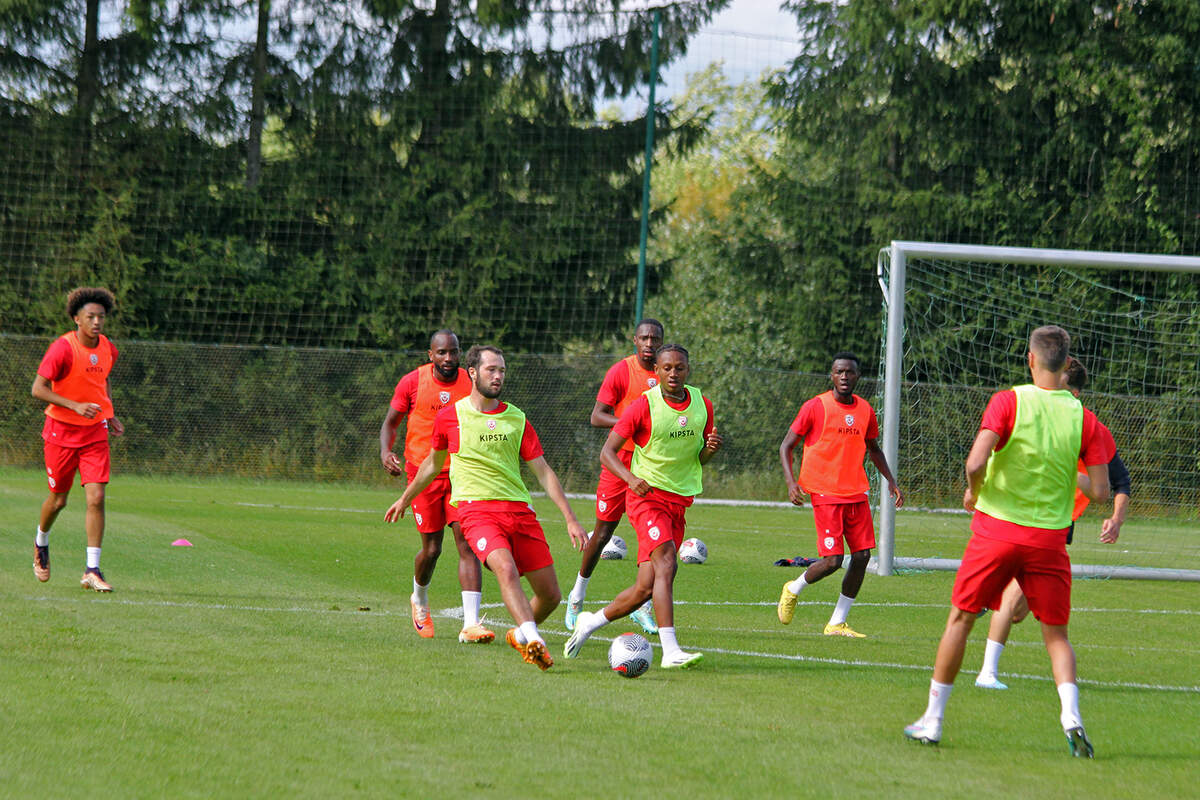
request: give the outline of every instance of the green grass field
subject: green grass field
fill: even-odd
[[[438,637],[422,641],[411,631],[407,599],[417,538],[410,520],[386,527],[381,515],[397,491],[325,485],[174,480],[118,475],[110,490],[103,566],[116,591],[103,597],[78,588],[83,559],[82,494],[77,488],[51,536],[53,580],[39,585],[30,568],[33,532],[45,482],[37,470],[0,469],[0,642],[0,795],[11,797],[511,797],[1049,797],[1195,797],[1200,750],[1199,584],[1089,580],[1075,582],[1072,634],[1079,660],[1083,714],[1098,755],[1094,762],[1071,759],[1058,724],[1058,704],[1038,630],[1031,622],[1017,627],[1001,664],[1009,692],[983,692],[971,684],[983,650],[984,625],[978,626],[949,709],[940,748],[905,742],[900,729],[923,711],[935,646],[944,624],[953,575],[944,572],[868,577],[849,621],[871,638],[855,641],[821,636],[841,579],[833,577],[805,591],[792,626],[779,626],[774,609],[781,583],[796,572],[771,565],[779,557],[813,553],[811,511],[696,506],[688,529],[711,548],[707,565],[681,567],[675,587],[680,644],[706,653],[703,664],[688,673],[650,672],[628,681],[606,669],[607,641],[633,624],[620,622],[593,637],[577,660],[562,659],[562,609],[542,626],[557,664],[542,674],[502,643],[468,647],[457,642],[459,596],[452,547],[443,556],[430,591]],[[959,556],[964,525],[943,515],[900,514],[900,552]],[[1197,539],[1194,526],[1134,521],[1125,527],[1120,545],[1147,553]],[[552,505],[538,501],[565,594],[579,564]],[[634,564],[602,561],[591,584],[588,608],[594,610],[633,580]],[[485,573],[484,600],[493,627],[502,637],[508,621],[493,578]],[[579,500],[575,511],[590,525],[591,505]]]

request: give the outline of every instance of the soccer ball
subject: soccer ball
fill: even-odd
[[[648,640],[639,634],[631,633],[625,633],[616,637],[610,646],[608,658],[610,667],[616,672],[627,678],[635,678],[641,676],[649,669],[653,656],[652,648]]]
[[[600,557],[605,560],[620,560],[624,559],[627,553],[627,546],[624,540],[620,536],[613,535],[602,550]]]
[[[683,563],[692,564],[702,564],[707,560],[708,554],[708,550],[704,542],[696,538],[689,538],[684,540],[679,550],[679,558]]]

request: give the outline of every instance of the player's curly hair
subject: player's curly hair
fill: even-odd
[[[1072,356],[1067,358],[1066,380],[1069,387],[1077,391],[1082,391],[1088,383],[1088,376],[1087,371],[1083,364],[1076,358]]]
[[[660,346],[655,352],[656,362],[660,355],[666,352],[675,352],[682,353],[684,359],[690,362],[689,352],[681,345],[672,343]]]
[[[855,353],[848,351],[839,351],[832,357],[831,365],[839,360],[848,360],[854,362],[857,370],[861,371],[861,361]]]
[[[80,287],[71,291],[67,297],[67,313],[72,320],[83,306],[90,303],[97,303],[103,306],[106,314],[111,313],[116,303],[115,297],[111,291],[105,288],[97,287]]]
[[[468,369],[478,369],[484,352],[491,352],[503,358],[503,352],[500,348],[490,345],[473,345],[467,352],[465,359],[465,367]]]

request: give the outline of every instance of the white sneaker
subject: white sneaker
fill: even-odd
[[[903,732],[906,738],[925,744],[935,745],[939,743],[941,734],[942,720],[938,718],[928,718],[924,716],[905,728]]]
[[[661,668],[666,669],[688,669],[702,661],[703,657],[703,653],[688,653],[681,650],[670,656],[663,655],[661,664]]]
[[[995,675],[985,675],[981,673],[975,680],[975,686],[978,688],[993,690],[1007,690],[1008,686],[998,680]]]
[[[592,631],[590,627],[592,612],[580,612],[572,634],[565,644],[563,652],[566,658],[575,658],[584,644],[590,636]],[[583,632],[586,628],[587,632]]]

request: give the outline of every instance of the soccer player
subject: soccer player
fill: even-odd
[[[973,513],[972,532],[956,577],[948,620],[937,651],[926,710],[918,720],[904,729],[905,737],[932,745],[940,740],[945,708],[963,657],[967,638],[978,614],[984,607],[996,607],[1008,582],[1015,577],[1039,621],[1061,703],[1060,721],[1073,755],[1092,758],[1093,748],[1085,733],[1079,709],[1075,655],[1067,633],[1070,610],[1071,567],[1065,544],[1070,523],[1078,460],[1083,460],[1088,480],[1078,482],[1092,501],[1108,499],[1108,465],[1113,453],[1096,420],[1062,384],[1071,339],[1064,329],[1051,324],[1032,331],[1027,358],[1033,383],[998,392],[991,397],[965,464],[967,483],[962,506]]]
[[[636,326],[633,338],[635,353],[612,365],[606,374],[597,395],[589,422],[595,427],[612,429],[626,409],[647,390],[657,385],[654,355],[663,342],[664,328],[658,320],[646,318]],[[586,597],[588,583],[604,548],[610,540],[626,509],[626,484],[602,463],[596,494],[596,519],[593,534],[584,548],[579,572],[568,598],[565,620],[566,629],[572,632]],[[649,635],[659,632],[654,620],[651,601],[633,612],[632,617]],[[618,453],[619,460],[628,469],[630,465],[634,446],[630,439]]]
[[[823,631],[826,636],[866,637],[850,628],[845,619],[861,587],[869,560],[870,549],[877,545],[867,494],[870,485],[862,462],[866,453],[885,480],[898,508],[904,500],[877,440],[879,435],[875,412],[867,401],[853,393],[861,374],[858,358],[852,352],[838,352],[833,358],[830,377],[834,388],[805,402],[801,407],[778,450],[791,503],[801,507],[806,492],[811,498],[816,528],[819,559],[795,580],[784,583],[776,612],[781,623],[790,624],[800,593],[808,586],[835,572],[841,565],[846,545],[852,554],[833,613]],[[793,475],[793,452],[802,438],[804,446],[799,480]]]
[[[632,614],[651,596],[660,636],[663,668],[688,668],[702,660],[702,653],[687,653],[678,646],[673,616],[673,583],[677,566],[676,552],[684,538],[686,510],[702,490],[702,468],[721,447],[723,438],[717,433],[711,401],[686,382],[690,373],[688,352],[678,344],[667,344],[657,350],[655,368],[658,383],[632,403],[609,434],[600,454],[603,465],[627,484],[626,501],[630,522],[637,534],[638,570],[636,581],[598,613],[580,612],[574,631],[564,647],[565,657],[575,658],[591,633],[619,618]],[[635,446],[629,468],[619,453],[629,439]]]
[[[109,377],[119,351],[101,331],[115,304],[115,296],[106,288],[81,287],[69,292],[66,311],[76,324],[76,330],[57,338],[45,352],[32,385],[32,397],[47,404],[43,432],[45,462],[50,493],[42,505],[36,534],[33,570],[38,580],[44,582],[50,579],[49,531],[65,505],[77,470],[85,493],[86,563],[80,586],[99,592],[112,592],[100,569],[101,546],[105,527],[105,490],[110,478],[109,432],[118,437],[125,429],[115,415]]]
[[[586,539],[582,528],[571,509],[557,477],[544,458],[538,436],[523,412],[499,399],[505,380],[506,364],[500,348],[475,345],[466,354],[466,368],[472,382],[470,395],[440,410],[434,421],[430,451],[401,497],[385,512],[385,521],[397,521],[413,501],[442,470],[450,453],[455,457],[450,461],[451,505],[457,506],[462,533],[476,555],[496,576],[504,603],[518,626],[507,631],[506,640],[527,661],[545,671],[554,664],[537,626],[560,604],[561,596],[549,547],[532,507],[530,495],[520,475],[520,461],[526,462],[565,519],[572,544],[579,550]],[[523,575],[535,593],[531,602],[519,582]]]
[[[999,661],[1012,627],[1025,619],[1029,611],[1028,603],[1018,583],[1014,580],[1009,582],[1002,597],[1000,608],[995,610],[990,621],[983,665],[975,681],[976,687],[1003,691],[1008,688],[997,676]],[[1113,514],[1101,524],[1100,542],[1108,544],[1115,543],[1126,516],[1131,492],[1131,478],[1113,443],[1113,457],[1108,466],[1110,491],[1113,498]],[[1066,388],[1078,399],[1087,381],[1087,371],[1077,359],[1070,357],[1065,375]],[[1090,502],[1083,490],[1076,487],[1072,521],[1067,537],[1067,544],[1071,543],[1075,524]],[[1110,437],[1103,423],[1098,423]]]
[[[391,475],[406,474],[409,484],[430,451],[430,440],[435,416],[443,408],[471,394],[471,381],[466,371],[459,367],[460,353],[459,339],[453,331],[442,329],[432,335],[428,355],[430,362],[404,375],[398,383],[380,431],[380,454],[384,469]],[[413,627],[422,638],[434,637],[434,626],[429,608],[428,588],[442,548],[445,528],[449,524],[458,552],[458,576],[462,591],[463,625],[458,637],[461,643],[489,643],[495,635],[480,623],[481,587],[481,566],[463,537],[456,510],[450,503],[449,464],[446,464],[426,490],[413,499],[413,517],[422,542],[414,560],[413,590],[410,600]],[[393,451],[398,424],[407,416],[403,465]]]

